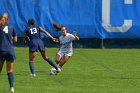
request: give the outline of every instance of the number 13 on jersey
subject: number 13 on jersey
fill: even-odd
[[[31,33],[32,34],[33,34],[37,33],[37,29],[36,28],[32,28],[30,29]]]

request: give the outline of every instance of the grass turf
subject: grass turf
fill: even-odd
[[[51,67],[48,63],[43,60],[39,52],[35,59],[35,71],[37,76],[35,77],[31,77],[30,74],[28,63],[28,48],[15,48],[15,53],[16,51],[17,58],[14,65],[15,85],[15,93],[139,93],[140,91],[140,53],[139,49],[80,49],[74,49],[74,54],[70,59],[64,66],[62,70],[58,75],[52,76],[48,75],[48,73]],[[5,64],[4,67],[0,77],[0,93],[9,93],[9,87],[7,77]],[[47,50],[48,56],[54,60],[57,49],[55,48],[49,48]]]

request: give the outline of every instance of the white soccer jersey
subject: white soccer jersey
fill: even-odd
[[[63,46],[59,49],[63,52],[72,52],[73,51],[72,47],[73,49],[72,45],[72,41],[75,40],[75,39],[74,35],[73,35],[69,33],[68,32],[64,38],[61,34],[60,38],[59,36],[60,44]]]

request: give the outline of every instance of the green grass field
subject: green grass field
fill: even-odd
[[[28,63],[28,48],[15,48],[16,53],[17,57],[14,67],[15,81],[15,93],[139,93],[140,91],[140,50],[138,49],[74,49],[74,54],[70,59],[65,65],[60,73],[57,75],[52,76],[48,75],[48,73],[51,67],[48,63],[44,61],[39,53],[38,54],[35,59],[35,65],[36,77],[31,77],[30,74]],[[4,66],[3,70],[0,77],[0,93],[9,93],[9,88],[6,71],[6,67]],[[55,48],[48,48],[47,51],[49,56],[54,60],[57,49]]]

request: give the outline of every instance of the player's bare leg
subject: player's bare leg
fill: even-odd
[[[64,64],[68,61],[70,57],[68,56],[64,56],[59,65],[61,68],[62,68]]]
[[[58,65],[61,61],[62,59],[62,57],[60,55],[56,54],[55,61]]]
[[[30,52],[29,55],[29,61],[34,61],[34,59],[37,54],[37,52]]]
[[[13,67],[14,63],[14,61],[8,61],[7,62],[6,61],[7,65],[6,69],[7,67],[7,73],[13,72],[14,65]]]
[[[7,61],[6,64],[8,66],[6,66],[8,78],[10,89],[11,92],[14,92],[14,76],[13,71],[14,65],[14,61]]]
[[[34,70],[34,59],[37,54],[37,52],[30,52],[29,55],[29,65],[31,73],[32,76],[36,76]]]
[[[47,56],[47,54],[45,50],[40,51],[41,54],[43,59],[46,60],[50,57]]]
[[[0,75],[2,70],[4,63],[4,61],[0,60]]]

